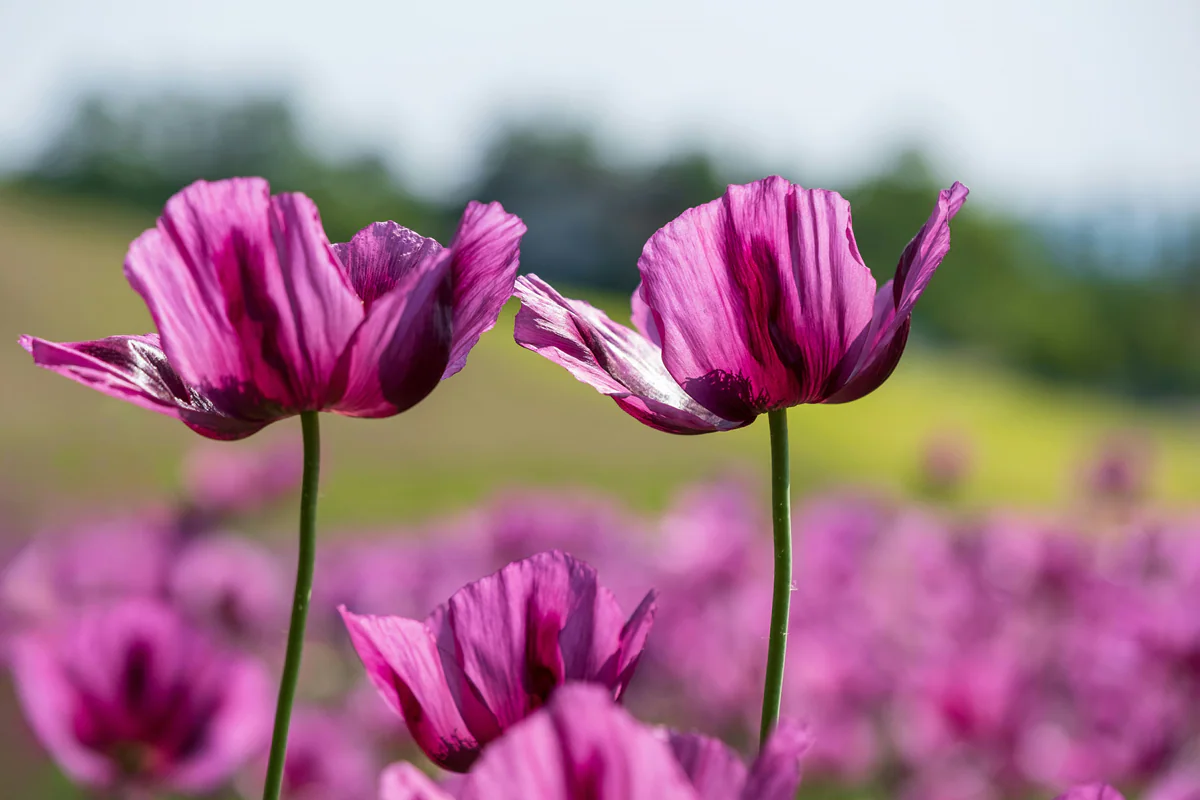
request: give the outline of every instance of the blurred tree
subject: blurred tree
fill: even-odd
[[[406,194],[378,156],[368,155],[337,164],[314,153],[304,143],[288,101],[278,97],[252,98],[225,102],[197,96],[168,94],[125,105],[98,95],[83,98],[59,136],[50,143],[22,182],[40,189],[116,199],[157,211],[175,191],[197,179],[214,179],[242,175],[262,175],[270,181],[274,192],[302,190],[318,203],[327,232],[333,240],[346,240],[364,224],[362,220],[393,219],[428,234],[444,234],[445,225],[437,209]]]
[[[525,124],[507,131],[489,150],[484,172],[470,196],[501,201],[507,209],[523,217],[530,229],[522,243],[522,269],[536,273],[549,280],[627,292],[637,285],[636,262],[648,237],[686,208],[711,200],[725,189],[710,158],[702,154],[687,154],[645,169],[618,168],[601,160],[595,140],[583,130],[560,128],[552,124]]]
[[[913,318],[917,333],[937,341],[965,345],[1051,378],[1075,380],[1142,395],[1182,394],[1200,391],[1200,323],[1190,310],[1200,298],[1200,276],[1195,272],[1200,224],[1185,226],[1193,243],[1165,250],[1134,271],[1109,262],[1093,237],[1077,235],[1056,242],[1057,227],[1037,228],[1018,219],[996,215],[969,202],[953,224],[951,252],[921,300],[921,311]],[[901,153],[890,169],[846,192],[853,205],[856,236],[863,256],[879,277],[889,274],[899,253],[929,213],[930,200],[945,182],[935,180],[930,165],[918,152]]]

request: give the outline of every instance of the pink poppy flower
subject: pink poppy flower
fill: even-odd
[[[966,200],[967,188],[958,183],[941,192],[932,214],[901,255],[894,279],[879,287],[861,258],[852,231],[849,204],[836,192],[804,189],[776,176],[746,185],[729,187],[723,198],[689,210],[657,232],[647,243],[638,264],[642,280],[631,301],[635,330],[617,324],[585,302],[566,299],[533,274],[517,280],[516,293],[523,303],[515,327],[515,341],[568,369],[578,379],[612,397],[623,410],[653,428],[679,435],[728,430],[750,424],[759,414],[804,403],[841,403],[857,399],[877,389],[896,367],[906,344],[913,306],[949,249],[949,222]]]
[[[12,667],[18,698],[33,731],[66,774],[79,784],[112,791],[140,788],[194,794],[209,792],[229,780],[235,771],[260,752],[269,737],[273,692],[267,672],[255,661],[216,648],[198,631],[191,629],[166,606],[139,598],[108,607],[89,607],[60,627],[21,635],[12,647]]]
[[[370,678],[388,705],[403,717],[416,743],[438,765],[455,772],[467,771],[484,746],[546,703],[553,692],[566,682],[587,682],[602,685],[610,698],[619,699],[630,681],[653,620],[655,596],[651,591],[628,620],[590,566],[554,550],[517,562],[460,590],[423,622],[399,617],[360,616],[341,609],[351,640]]]
[[[329,411],[355,417],[385,417],[405,411],[428,395],[442,379],[459,371],[481,334],[492,327],[513,286],[524,224],[497,204],[469,204],[449,248],[391,222],[373,223],[344,245],[328,243],[315,204],[301,193],[271,196],[267,182],[259,178],[237,178],[210,183],[200,180],[170,198],[157,225],[133,241],[124,264],[127,280],[146,302],[159,333],[115,336],[89,342],[57,343],[23,335],[19,341],[39,364],[102,392],[179,419],[197,432],[212,439],[243,439],[274,421],[306,411]]]

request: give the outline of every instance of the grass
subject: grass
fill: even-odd
[[[327,465],[322,514],[327,523],[369,523],[422,516],[473,501],[509,484],[585,485],[616,494],[637,507],[656,507],[681,483],[733,470],[761,473],[768,447],[765,421],[733,434],[677,438],[646,429],[553,365],[511,343],[513,304],[472,354],[467,368],[415,409],[391,420],[371,422],[323,416]],[[1155,488],[1160,501],[1183,502],[1200,486],[1200,423],[1185,412],[1138,407],[1122,400],[1046,385],[970,359],[912,350],[884,388],[854,405],[794,408],[790,417],[795,478],[801,490],[850,481],[903,491],[914,486],[922,447],[938,431],[962,432],[972,444],[977,466],[964,494],[964,502],[1050,503],[1068,497],[1077,463],[1108,430],[1138,429],[1154,442],[1160,465]],[[198,439],[178,423],[94,393],[31,365],[26,354],[14,344],[0,348],[0,450],[0,503],[18,520],[94,505],[123,505],[173,486],[180,457]],[[13,341],[20,332],[67,340],[152,329],[147,313],[120,274],[127,243],[153,219],[116,208],[0,193],[0,340]],[[253,447],[268,436],[298,436],[298,422],[287,421],[236,447]],[[623,313],[621,299],[600,298],[615,315]]]

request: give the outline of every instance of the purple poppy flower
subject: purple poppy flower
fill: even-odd
[[[469,204],[448,249],[392,222],[373,223],[346,244],[332,245],[326,239],[315,204],[301,193],[271,196],[267,182],[257,177],[197,182],[170,198],[157,225],[132,243],[125,264],[126,278],[146,302],[159,333],[115,336],[91,342],[55,343],[23,335],[20,341],[38,364],[108,394],[180,419],[198,433],[213,439],[241,439],[278,420],[305,411],[329,411],[355,417],[386,417],[407,410],[462,367],[478,337],[493,326],[514,282],[524,224],[497,204]]]
[[[795,800],[801,779],[801,759],[812,744],[812,737],[806,727],[790,720],[784,720],[778,725],[749,769],[737,754],[718,740],[696,734],[669,733],[669,742],[673,753],[696,790],[700,800]]]
[[[79,784],[111,790],[141,787],[186,793],[203,793],[222,785],[242,765],[259,753],[269,734],[273,696],[270,678],[257,662],[216,648],[166,607],[145,599],[129,600],[114,606],[88,608],[61,627],[22,635],[13,645],[12,666],[18,697],[33,730],[64,771]]]
[[[482,747],[542,706],[559,686],[571,680],[604,685],[611,698],[621,698],[643,649],[654,613],[654,592],[649,593],[627,622],[611,592],[598,584],[596,572],[588,565],[556,550],[519,561],[458,591],[423,622],[399,617],[358,616],[341,608],[352,642],[374,684],[390,707],[402,715],[416,743],[436,764],[452,771],[465,772],[477,758]]]
[[[583,302],[566,299],[534,275],[518,279],[515,292],[522,302],[515,329],[515,341],[568,369],[577,378],[611,397],[628,413],[653,428],[679,435],[727,430],[750,424],[760,413],[806,403],[843,403],[873,392],[894,371],[906,343],[913,306],[949,249],[949,222],[966,200],[967,188],[958,183],[941,192],[932,215],[902,253],[894,279],[880,288],[859,254],[851,227],[849,204],[836,192],[804,189],[776,176],[747,185],[730,187],[722,198],[685,212],[649,239],[638,262],[642,283],[632,297],[634,330],[612,322],[604,313]]]

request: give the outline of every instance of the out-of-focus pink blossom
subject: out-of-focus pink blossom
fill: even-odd
[[[1088,496],[1095,499],[1127,503],[1143,500],[1149,489],[1153,464],[1153,450],[1151,442],[1147,438],[1131,433],[1112,435],[1101,444],[1083,470],[1083,484]]]
[[[268,448],[247,451],[243,446],[206,446],[193,452],[185,463],[183,476],[185,497],[191,510],[210,518],[222,519],[228,516],[253,512],[299,490],[303,463],[303,454],[298,442],[279,442]]]
[[[1193,760],[1190,764],[1185,764],[1167,774],[1148,788],[1144,795],[1145,800],[1200,800],[1200,761]]]
[[[194,794],[211,791],[229,780],[237,769],[259,753],[269,736],[273,692],[267,672],[254,660],[217,648],[170,609],[151,600],[133,599],[110,606],[91,607],[46,629],[22,634],[12,646],[12,671],[22,709],[38,738],[70,778],[84,785],[112,791],[145,788]]]
[[[930,438],[923,449],[920,465],[921,484],[928,493],[935,496],[943,496],[954,492],[968,479],[972,467],[973,453],[969,442],[964,435],[948,431],[944,431]]]
[[[76,524],[65,530],[43,534],[27,545],[4,570],[0,593],[10,615],[18,621],[39,621],[90,605],[124,597],[158,597],[165,591],[175,546],[172,534],[163,520],[149,514],[142,517],[111,518]]]
[[[279,558],[263,546],[245,538],[221,535],[196,539],[185,546],[174,562],[170,578],[170,595],[174,603],[195,621],[245,645],[254,645],[277,638],[286,627],[290,604],[288,580]]]
[[[289,733],[281,797],[285,800],[373,800],[376,796],[378,765],[367,741],[340,716],[324,709],[303,707],[295,709]],[[247,792],[247,796],[254,796],[256,792]]]
[[[1095,783],[1075,786],[1065,793],[1058,796],[1055,800],[1124,800],[1123,796],[1114,788],[1108,784]]]

